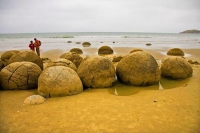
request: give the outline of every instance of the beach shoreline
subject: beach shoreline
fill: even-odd
[[[72,96],[48,98],[44,104],[34,105],[27,105],[22,102],[30,95],[37,94],[37,89],[29,90],[0,91],[1,108],[0,111],[1,116],[0,119],[0,130],[2,133],[13,132],[25,132],[29,133],[38,132],[83,132],[81,133],[96,132],[100,133],[109,132],[114,132],[112,133],[121,132],[132,133],[133,131],[137,133],[161,133],[159,132],[165,133],[172,132],[170,133],[181,132],[200,132],[200,83],[200,65],[192,65],[194,75],[181,83],[177,84],[177,86],[173,85],[173,81],[162,84],[162,89],[160,89],[160,84],[148,87],[140,87],[128,86],[116,83],[112,88],[103,88],[85,89],[82,93]],[[68,52],[67,50],[57,49],[53,49],[47,51],[41,52],[41,58],[57,59],[62,54]],[[140,49],[151,54],[160,64],[162,59],[167,57],[167,55],[163,55],[169,50],[164,48],[160,50],[152,49]],[[200,49],[182,49],[185,53],[191,55],[188,57],[184,57],[188,60],[190,59],[200,61]],[[114,53],[113,55],[109,55],[108,57],[118,55],[126,56],[134,47],[113,47]],[[137,89],[137,91],[130,95],[121,96],[110,93],[115,89]],[[83,56],[92,55],[98,56],[98,48],[82,48],[83,52]],[[166,90],[166,87],[169,83],[173,86]],[[1,51],[0,54],[6,51]]]

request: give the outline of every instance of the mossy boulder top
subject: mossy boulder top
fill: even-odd
[[[160,78],[160,72],[159,67],[154,57],[151,55],[147,53],[142,51],[138,51],[127,55],[122,58],[119,62],[116,67],[116,73],[118,80],[126,84],[134,85],[139,86],[146,86],[155,84],[159,82]]]

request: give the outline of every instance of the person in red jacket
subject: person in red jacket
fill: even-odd
[[[36,52],[40,58],[40,51],[41,41],[36,39],[37,38],[34,38],[35,42],[34,44],[36,48]]]
[[[34,41],[30,41],[29,47],[34,53],[35,51],[35,46],[33,42]]]

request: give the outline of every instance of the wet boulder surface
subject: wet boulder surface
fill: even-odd
[[[67,52],[69,53],[65,53],[60,56],[60,58],[63,58],[69,60],[73,62],[77,68],[78,68],[78,67],[82,61],[83,59],[80,55],[73,52]]]
[[[174,48],[170,49],[167,53],[167,55],[178,56],[184,56],[184,52],[179,48]]]
[[[99,55],[103,54],[104,55],[109,54],[113,54],[113,49],[111,47],[107,46],[103,46],[98,49],[98,53]]]

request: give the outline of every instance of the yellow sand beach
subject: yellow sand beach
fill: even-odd
[[[200,65],[196,65],[192,64],[193,72],[193,76],[183,81],[165,81],[165,78],[157,85],[146,87],[137,87],[124,85],[116,82],[113,87],[107,88],[86,89],[81,93],[77,95],[62,97],[47,98],[45,103],[37,105],[28,105],[23,103],[25,99],[29,96],[37,93],[37,89],[29,90],[0,91],[0,132],[3,133],[78,133],[155,133],[200,133]],[[51,50],[41,53],[41,57],[44,58],[56,59],[63,53],[68,52],[58,49]],[[200,62],[200,49],[182,49],[186,54],[190,54],[190,56],[185,59],[192,59]],[[155,50],[143,49],[146,52],[151,53],[160,65],[162,59],[167,56]],[[125,55],[135,48],[118,47],[114,47],[115,55]],[[83,52],[87,55],[92,55],[97,53],[98,49],[92,48],[83,48]],[[166,54],[169,49],[163,50]],[[128,92],[122,91],[127,89]]]

